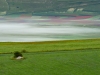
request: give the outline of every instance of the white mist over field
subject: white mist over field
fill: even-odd
[[[32,41],[30,42],[39,41],[44,41],[61,40],[67,40],[82,39],[99,38],[100,38],[100,27],[99,23],[100,23],[98,20],[94,21],[93,19],[93,21],[89,20],[72,20],[68,21],[64,19],[63,20],[59,20],[62,22],[59,22],[58,18],[54,20],[57,20],[55,21],[50,18],[35,19],[31,18],[32,19],[26,19],[10,20],[1,20],[0,23],[0,42],[28,42]],[[64,23],[63,21],[64,20]]]

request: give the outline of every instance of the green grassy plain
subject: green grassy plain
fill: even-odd
[[[100,73],[100,48],[99,50],[95,50],[96,49],[92,50],[87,50],[71,51],[65,51],[51,52],[47,52],[31,53],[26,53],[22,54],[27,58],[23,60],[12,60],[9,58],[13,56],[13,54],[0,54],[0,75],[19,75],[17,74],[22,75],[99,75]]]
[[[0,42],[0,75],[99,75],[100,73],[100,39],[89,39],[87,40],[74,40],[60,41],[42,42]],[[20,52],[25,49],[27,52],[28,53],[23,53],[23,56],[27,59],[21,60],[11,60],[11,59],[13,56],[13,52],[16,51],[20,51]],[[10,54],[5,54],[5,53],[9,53]]]
[[[21,53],[22,50],[26,50],[28,52],[45,52],[49,51],[47,52],[52,51],[59,51],[74,50],[80,50],[89,49],[87,50],[96,49],[100,49],[100,39],[89,39],[85,40],[69,40],[65,41],[67,40],[61,41],[53,41],[39,42],[0,42],[0,53],[11,53],[15,51],[20,51]]]

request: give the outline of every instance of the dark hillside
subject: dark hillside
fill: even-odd
[[[75,13],[80,14],[78,13],[87,14],[89,11],[89,14],[99,14],[100,12],[100,8],[99,10],[100,4],[100,0],[0,0],[0,4],[1,8],[0,6],[0,11],[7,11],[7,14],[14,14],[14,13],[16,14],[22,12],[31,13],[35,14],[33,13],[39,13],[43,12],[48,14],[49,13]]]

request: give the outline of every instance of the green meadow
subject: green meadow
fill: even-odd
[[[0,42],[0,75],[99,75],[100,73],[100,39],[89,39],[85,40],[74,40],[60,41],[56,41],[38,42]],[[11,60],[12,56],[13,58],[13,53],[14,51],[18,51],[23,52],[23,50],[26,52],[22,53],[23,55],[26,59],[20,60]]]
[[[16,51],[20,51],[20,52],[24,50],[27,52],[45,52],[56,51],[60,51],[75,50],[83,50],[88,49],[89,50],[96,49],[100,49],[100,39],[88,39],[86,40],[71,40],[57,41],[52,41],[38,42],[0,42],[0,53],[12,53]]]

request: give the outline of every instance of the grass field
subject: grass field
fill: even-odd
[[[19,75],[17,74],[22,75],[99,75],[100,73],[100,50],[95,50],[95,49],[91,51],[90,50],[82,51],[68,51],[56,52],[52,52],[36,53],[28,53],[22,54],[27,58],[24,60],[10,60],[10,57],[14,56],[11,54],[1,54],[0,57],[0,75]]]
[[[69,40],[65,41],[67,40],[63,41],[52,41],[48,42],[50,41],[42,42],[0,42],[0,53],[13,53],[15,51],[20,51],[21,53],[22,50],[26,50],[28,52],[45,52],[49,51],[47,52],[52,51],[59,51],[74,50],[80,50],[89,49],[87,50],[96,49],[100,49],[100,39],[90,39],[86,40],[71,40],[67,41]]]
[[[0,45],[0,75],[99,75],[100,73],[100,39],[92,39],[88,40],[75,40],[63,41],[39,42],[1,42]],[[27,59],[21,60],[11,60],[11,57],[13,57],[13,54],[10,52],[18,51],[22,51],[24,49],[29,53],[23,53],[23,56]],[[9,54],[3,54],[5,53],[11,53]]]

